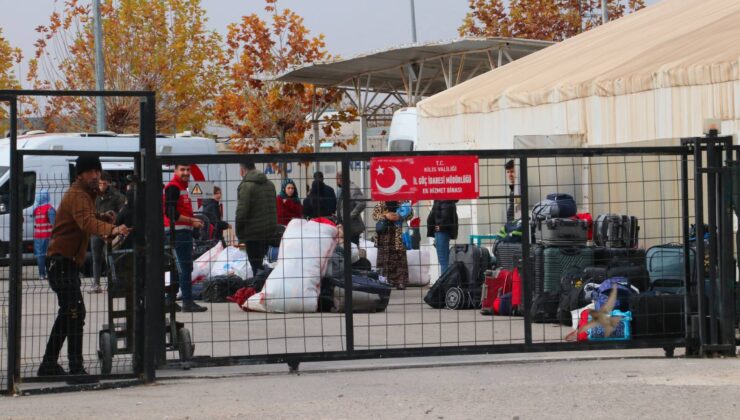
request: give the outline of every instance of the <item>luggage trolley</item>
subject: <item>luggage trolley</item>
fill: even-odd
[[[105,375],[110,374],[112,370],[112,363],[114,355],[133,354],[134,319],[133,284],[133,275],[134,253],[133,249],[111,250],[109,245],[107,252],[108,258],[108,288],[107,293],[108,315],[107,324],[104,324],[99,332],[99,343],[98,356],[102,363],[101,373]],[[181,361],[186,362],[192,358],[194,348],[189,330],[184,328],[184,324],[175,320],[175,311],[172,307],[165,325],[165,350],[178,350]],[[170,266],[174,258],[168,246],[165,250],[165,260]]]

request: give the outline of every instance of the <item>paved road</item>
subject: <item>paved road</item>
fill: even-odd
[[[573,354],[481,356],[311,364],[303,365],[301,375],[289,374],[279,365],[171,372],[171,376],[186,375],[192,376],[162,380],[155,385],[97,391],[18,397],[0,397],[0,417],[73,418],[285,418],[342,418],[373,419],[382,418],[447,419],[496,418],[514,419],[566,418],[570,419],[631,418],[667,419],[684,418],[737,418],[740,401],[740,359],[695,360],[678,358],[602,359],[633,354],[628,352],[581,352]],[[661,352],[641,351],[643,355],[656,356]]]

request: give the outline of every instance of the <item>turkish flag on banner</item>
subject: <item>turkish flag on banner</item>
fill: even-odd
[[[371,158],[370,169],[371,197],[375,201],[434,200],[453,200],[478,198],[480,193],[479,182],[479,165],[477,156],[418,156],[414,157]]]

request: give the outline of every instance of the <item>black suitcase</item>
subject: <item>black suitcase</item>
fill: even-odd
[[[628,279],[631,285],[636,287],[640,292],[644,292],[648,290],[650,286],[650,282],[649,275],[644,265],[635,265],[628,261],[620,261],[613,262],[607,269],[607,278],[618,277],[624,277]]]
[[[568,246],[545,246],[541,256],[543,266],[542,289],[544,292],[555,291],[559,291],[561,278],[566,269],[573,267],[577,267],[582,269],[593,265],[593,249],[588,247]]]
[[[629,297],[629,306],[632,313],[632,337],[636,339],[643,338],[654,338],[683,337],[685,333],[684,302],[684,295],[661,294],[653,292],[649,292]]]
[[[646,250],[639,248],[616,248],[600,247],[594,247],[594,266],[599,267],[607,267],[614,260],[628,261],[636,265],[641,265],[647,267],[646,262]]]
[[[493,251],[498,268],[502,268],[508,270],[513,270],[517,261],[522,257],[522,244],[515,242],[508,242],[498,241],[494,243]]]
[[[535,221],[536,230],[535,231],[535,238],[537,243],[541,243],[547,245],[576,245],[585,246],[588,239],[588,233],[589,227],[587,221],[569,218],[547,218],[549,219]]]
[[[544,254],[545,246],[540,244],[535,244],[531,246],[531,256],[530,260],[533,267],[534,277],[534,282],[533,293],[536,295],[544,292]]]
[[[587,267],[583,269],[582,278],[583,284],[590,283],[601,284],[607,277],[607,271],[606,267]]]
[[[598,246],[602,246],[612,248],[635,248],[638,246],[639,226],[637,218],[633,216],[609,213],[599,215],[594,222],[593,235],[594,243]]]
[[[450,248],[450,252],[449,263],[462,262],[466,268],[466,280],[460,283],[460,287],[464,289],[473,289],[480,288],[485,279],[485,270],[490,269],[490,253],[487,248],[468,244],[463,245],[455,245]]]

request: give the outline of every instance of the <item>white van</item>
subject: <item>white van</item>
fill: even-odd
[[[411,151],[415,150],[418,139],[418,128],[417,109],[414,107],[407,107],[397,110],[393,115],[388,140],[388,151]]]
[[[59,152],[59,156],[47,156],[29,155],[25,156],[23,166],[23,181],[25,193],[25,201],[23,205],[23,251],[29,258],[33,252],[33,212],[37,191],[45,190],[49,192],[51,205],[58,207],[63,194],[68,188],[73,170],[76,156],[65,155],[65,150],[74,151],[97,151],[101,153],[101,161],[103,169],[110,173],[114,183],[124,184],[127,175],[132,173],[134,168],[133,158],[105,158],[105,152],[135,152],[139,150],[139,137],[134,135],[78,134],[47,134],[42,132],[18,137],[18,149],[54,150]],[[10,232],[9,198],[10,184],[10,138],[0,139],[0,258],[7,257]],[[157,155],[209,155],[217,153],[215,142],[207,138],[189,137],[163,137],[156,139]],[[220,180],[219,165],[203,165],[193,171],[193,181]],[[167,182],[169,175],[165,174],[162,179]]]

